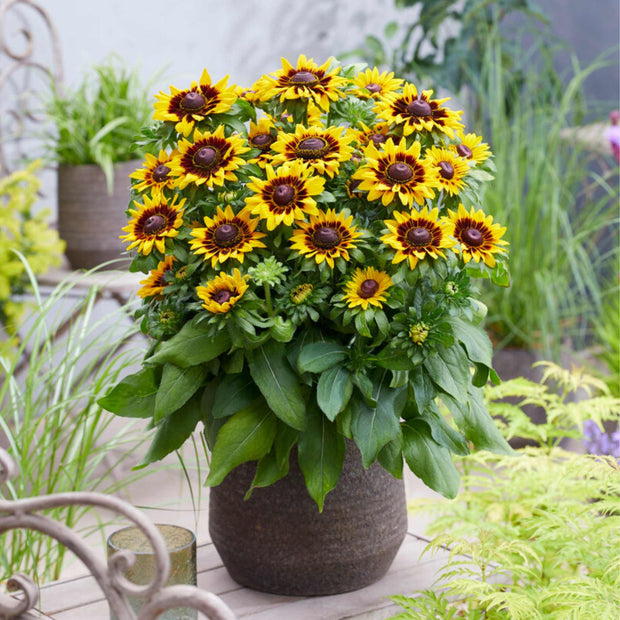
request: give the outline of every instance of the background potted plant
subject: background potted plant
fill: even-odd
[[[295,67],[283,59],[281,69],[258,80],[249,91],[213,81],[206,71],[191,87],[157,95],[156,118],[164,122],[144,130],[142,142],[151,153],[136,176],[123,238],[136,253],[130,269],[148,274],[139,293],[145,302],[138,314],[143,332],[154,338],[141,370],[119,382],[99,403],[117,415],[151,418],[156,429],[144,466],[180,447],[201,421],[210,460],[210,534],[234,579],[255,588],[287,594],[325,594],[359,588],[384,575],[403,539],[406,523],[402,460],[431,488],[454,498],[460,479],[451,454],[467,454],[473,447],[510,452],[481,401],[481,385],[497,377],[491,367],[492,345],[480,324],[486,311],[472,286],[470,275],[507,285],[505,230],[480,208],[480,191],[492,168],[489,150],[479,136],[464,133],[459,114],[433,95],[384,72],[329,61],[320,66],[301,55]],[[454,426],[439,412],[438,398],[449,408]]]
[[[139,163],[140,153],[134,150],[134,138],[151,117],[152,111],[149,101],[149,88],[142,84],[137,71],[131,71],[113,57],[94,67],[75,90],[60,90],[53,84],[51,97],[46,106],[47,115],[55,126],[55,131],[47,137],[52,157],[58,164],[58,226],[60,235],[67,242],[66,254],[73,268],[92,268],[106,261],[119,258],[124,247],[118,238],[118,231],[125,221],[124,210],[128,199],[129,175]]]

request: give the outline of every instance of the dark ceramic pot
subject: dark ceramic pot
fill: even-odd
[[[292,450],[290,472],[286,477],[269,487],[255,489],[249,501],[243,499],[255,473],[256,463],[246,463],[233,470],[220,485],[210,490],[209,529],[212,540],[232,578],[240,584],[256,590],[284,595],[326,595],[347,592],[367,586],[383,577],[389,568],[406,534],[407,522],[404,482],[396,479],[376,463],[367,470],[363,468],[359,451],[353,442],[348,440],[343,470],[336,488],[326,496],[323,512],[319,513],[305,486],[303,475],[298,465],[296,451]]]
[[[59,166],[57,191],[58,201],[58,229],[60,237],[67,243],[65,253],[73,269],[89,269],[114,259],[126,258],[126,249],[119,236],[123,234],[122,227],[127,226],[127,217],[125,213],[130,199],[130,174],[140,166],[141,160],[135,160],[114,165],[114,177],[113,194],[108,194],[105,176],[101,169],[96,165]],[[129,265],[129,259],[106,266],[107,269],[124,269]]]

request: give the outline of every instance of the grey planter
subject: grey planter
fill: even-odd
[[[73,269],[89,269],[109,260],[121,258],[125,251],[125,246],[119,239],[123,228],[127,223],[125,212],[129,203],[130,173],[140,166],[141,160],[134,160],[114,165],[114,194],[108,194],[105,178],[100,168],[95,165],[59,166],[57,191],[58,201],[58,223],[59,235],[66,243],[66,255]],[[128,258],[124,263],[116,263],[107,267],[111,269],[125,269],[129,262]]]
[[[209,529],[213,542],[232,578],[240,584],[253,589],[276,594],[309,596],[335,594],[360,589],[382,578],[389,568],[406,534],[407,520],[404,481],[396,479],[376,463],[365,471],[357,447],[349,440],[342,473],[336,488],[327,495],[322,514],[307,492],[295,449],[291,455],[291,470],[287,476],[270,487],[255,489],[249,501],[243,498],[253,479],[256,463],[246,463],[233,470],[220,485],[210,489]]]

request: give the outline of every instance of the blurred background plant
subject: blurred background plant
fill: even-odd
[[[486,402],[508,440],[517,434],[537,443],[517,451],[517,456],[501,456],[482,451],[461,458],[463,489],[454,502],[416,501],[411,507],[416,511],[431,511],[435,516],[427,532],[433,537],[425,552],[450,547],[450,559],[441,572],[436,587],[413,596],[393,597],[406,610],[393,618],[400,620],[436,618],[502,619],[591,618],[615,620],[620,606],[620,551],[618,537],[620,522],[620,467],[616,457],[565,451],[560,445],[567,437],[580,438],[585,425],[591,425],[601,432],[604,420],[617,422],[620,417],[620,400],[611,396],[601,380],[578,371],[567,371],[546,362],[540,384],[519,378],[486,389]],[[545,408],[547,423],[534,425],[522,408],[526,403]],[[575,404],[568,396],[579,390],[584,398]],[[505,397],[518,398],[517,404],[505,403]]]
[[[134,427],[135,419],[120,424],[102,410],[95,402],[139,358],[139,352],[122,346],[137,330],[131,326],[117,338],[110,339],[110,331],[127,322],[128,308],[120,308],[98,320],[93,317],[97,290],[93,287],[86,296],[74,295],[75,280],[63,282],[43,296],[36,282],[35,274],[24,259],[23,265],[34,297],[33,312],[21,331],[17,349],[0,344],[0,445],[6,448],[19,469],[20,476],[0,489],[0,497],[7,499],[27,498],[39,495],[83,490],[117,493],[148,473],[143,472],[119,476],[119,469],[143,440],[144,431]],[[0,575],[11,575],[18,571],[34,576],[41,582],[58,579],[64,563],[66,550],[47,536],[27,529],[3,534],[3,543],[0,547]],[[81,506],[55,509],[43,512],[49,517],[79,532],[81,521],[90,508]],[[92,529],[103,535],[103,521]],[[67,324],[61,308],[68,309],[70,320]]]
[[[50,157],[59,164],[72,165],[96,164],[104,171],[110,194],[113,187],[113,164],[139,158],[144,154],[135,151],[132,147],[135,138],[152,117],[152,92],[154,78],[144,84],[137,68],[130,68],[119,58],[111,55],[107,60],[93,67],[85,76],[82,83],[73,90],[59,90],[54,82],[51,86],[52,94],[46,105],[46,114],[56,127],[45,135]]]
[[[556,54],[568,47],[552,33],[544,13],[530,0],[466,1],[395,0],[398,7],[419,7],[418,19],[411,23],[387,25],[383,39],[368,35],[364,47],[351,53],[369,62],[386,67],[422,86],[455,96],[464,104],[469,126],[488,140],[495,155],[495,182],[489,183],[483,202],[510,231],[512,287],[500,290],[486,289],[485,301],[490,309],[487,326],[499,347],[514,346],[532,348],[541,356],[559,359],[563,344],[578,350],[602,337],[612,336],[617,343],[618,333],[605,335],[595,330],[605,312],[602,301],[611,294],[608,287],[618,250],[618,196],[617,167],[609,153],[603,173],[598,169],[588,148],[574,139],[570,130],[597,109],[585,98],[585,81],[592,73],[612,63],[611,53],[582,69],[574,58],[566,76],[556,69]]]
[[[18,329],[19,322],[25,311],[25,303],[18,298],[29,289],[30,280],[26,266],[17,253],[21,253],[28,261],[34,275],[44,274],[49,268],[60,264],[65,243],[59,239],[57,232],[49,226],[50,211],[46,209],[34,209],[40,184],[37,173],[40,168],[40,161],[34,161],[25,168],[0,179],[0,347],[4,338],[13,339]]]

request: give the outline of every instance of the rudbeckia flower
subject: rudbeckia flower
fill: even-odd
[[[369,192],[366,198],[370,201],[381,199],[383,205],[388,206],[397,196],[403,205],[412,207],[414,201],[421,205],[428,198],[433,198],[435,194],[434,189],[437,185],[437,174],[431,165],[420,157],[421,147],[420,142],[415,142],[407,149],[405,137],[396,146],[390,137],[380,152],[371,142],[364,151],[367,163],[354,173],[352,178],[362,180],[357,189]]]
[[[174,122],[176,132],[188,137],[194,127],[195,122],[204,120],[208,115],[222,113],[228,111],[237,98],[234,86],[227,87],[228,76],[213,85],[208,72],[204,69],[199,82],[192,82],[190,89],[180,90],[170,85],[170,95],[161,92],[155,96],[158,101],[154,104],[155,112],[153,116],[154,120]]]
[[[305,55],[300,55],[297,62],[297,66],[293,67],[286,59],[282,58],[282,69],[264,76],[256,82],[253,87],[261,101],[266,101],[279,96],[281,102],[298,99],[314,102],[320,108],[324,111],[328,111],[330,102],[345,96],[341,89],[348,85],[348,80],[338,76],[340,68],[329,71],[332,58],[319,67],[312,59],[306,59]]]
[[[490,156],[491,152],[488,145],[482,142],[482,137],[473,133],[465,134],[460,130],[457,134],[457,143],[450,145],[450,149],[455,151],[460,157],[467,161],[471,165],[475,165],[484,162]]]
[[[413,84],[408,83],[404,86],[402,94],[391,94],[379,101],[375,107],[376,114],[386,121],[401,125],[404,137],[414,133],[432,132],[435,128],[453,138],[455,130],[460,130],[464,126],[459,122],[462,112],[451,110],[442,106],[450,98],[432,99],[433,90],[426,90],[419,93]]]
[[[165,253],[165,239],[176,237],[183,222],[183,206],[185,202],[185,197],[176,205],[176,196],[171,202],[162,196],[151,198],[145,194],[143,204],[133,201],[138,210],[128,210],[131,217],[128,223],[122,230],[128,233],[119,237],[125,242],[130,242],[126,249],[130,250],[136,247],[140,253],[145,255],[150,254],[154,246],[161,254]]]
[[[349,261],[348,250],[355,247],[355,240],[363,234],[356,231],[356,227],[352,225],[353,216],[346,217],[344,213],[337,214],[331,209],[326,212],[320,211],[317,216],[311,216],[309,224],[300,224],[300,229],[294,231],[292,237],[292,248],[309,258],[314,258],[318,265],[325,261],[333,269],[335,259],[341,257]]]
[[[464,179],[469,170],[467,163],[454,151],[446,148],[432,147],[426,151],[426,159],[435,170],[437,174],[437,178],[438,188],[443,190],[452,196],[458,194],[460,190],[465,184]]]
[[[176,154],[174,150],[170,155],[161,149],[157,157],[147,153],[142,167],[129,175],[132,178],[141,181],[133,185],[133,189],[139,192],[150,190],[152,197],[162,193],[164,189],[172,190],[175,187],[177,180],[171,173],[170,162]]]
[[[353,275],[345,287],[345,294],[343,298],[346,301],[349,308],[354,308],[360,306],[364,311],[371,305],[380,308],[387,299],[386,294],[387,289],[392,285],[392,281],[389,275],[384,271],[377,270],[373,267],[369,267],[364,269],[356,269]]]
[[[253,213],[266,221],[267,229],[271,231],[280,224],[291,226],[293,222],[305,220],[307,215],[319,215],[315,200],[311,197],[321,193],[324,188],[325,181],[322,177],[312,176],[312,169],[295,161],[280,167],[275,171],[268,163],[265,169],[268,179],[262,180],[252,176],[252,182],[246,186],[255,193],[244,200]]]
[[[232,308],[246,292],[248,288],[247,279],[247,275],[242,277],[238,269],[235,268],[232,276],[222,272],[203,286],[196,287],[196,292],[199,298],[204,302],[202,305],[205,309],[214,314],[225,313],[229,312]]]
[[[398,91],[404,83],[404,79],[394,78],[394,72],[385,72],[379,73],[377,66],[372,69],[369,68],[359,74],[353,79],[353,87],[351,93],[362,99],[378,99],[388,94]]]
[[[224,131],[224,126],[220,125],[213,133],[207,132],[201,133],[197,128],[194,132],[192,142],[182,138],[178,144],[178,154],[171,162],[170,167],[173,174],[179,177],[178,186],[181,190],[191,183],[198,185],[205,184],[208,188],[217,185],[223,185],[225,180],[237,181],[237,176],[233,173],[246,162],[239,156],[251,150],[245,144],[244,139],[237,135],[225,136]]]
[[[218,262],[222,263],[231,258],[243,263],[245,254],[256,248],[262,248],[266,246],[258,240],[266,235],[256,231],[257,221],[249,217],[249,211],[246,207],[239,213],[235,215],[230,205],[226,205],[225,211],[217,207],[217,214],[212,218],[205,216],[204,221],[205,227],[194,228],[190,233],[195,238],[190,241],[190,248],[195,254],[202,255],[205,260],[211,259],[212,267],[215,268]]]
[[[441,218],[445,221],[449,221],[454,227],[453,235],[460,245],[452,249],[456,252],[461,253],[465,264],[473,259],[476,263],[482,261],[490,267],[494,267],[496,263],[494,255],[507,252],[504,247],[509,243],[501,239],[507,229],[494,222],[491,215],[486,216],[482,210],[475,211],[473,206],[469,213],[461,203],[457,212],[449,211],[449,218]]]
[[[393,214],[395,219],[384,221],[390,233],[380,237],[384,243],[397,251],[392,261],[395,265],[407,259],[411,270],[415,268],[419,261],[429,256],[434,259],[446,257],[442,250],[454,246],[456,242],[450,238],[452,227],[450,222],[438,222],[438,209],[434,208],[429,212],[425,206],[419,213],[395,212]]]
[[[272,146],[272,150],[277,153],[273,158],[273,165],[276,166],[288,161],[295,161],[309,165],[319,174],[325,174],[331,178],[338,173],[341,162],[348,161],[353,153],[353,148],[347,145],[354,138],[349,134],[344,132],[344,128],[336,127],[325,128],[319,124],[308,127],[298,124],[294,133],[281,133],[276,141]]]
[[[157,268],[152,270],[149,275],[145,280],[140,281],[141,287],[137,293],[139,297],[143,298],[160,295],[169,283],[165,278],[165,273],[171,270],[175,258],[171,255],[167,255],[164,260],[159,262]]]

